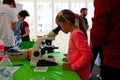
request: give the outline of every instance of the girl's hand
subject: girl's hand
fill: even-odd
[[[71,65],[68,63],[63,63],[62,67],[64,68],[62,69],[68,70],[72,70]]]
[[[64,63],[65,62],[68,62],[68,59],[67,58],[63,58]]]

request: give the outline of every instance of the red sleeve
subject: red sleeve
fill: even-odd
[[[72,38],[74,43],[77,48],[77,50],[79,50],[81,56],[76,62],[71,65],[72,69],[75,70],[81,69],[85,67],[88,63],[90,63],[92,56],[91,50],[88,44],[87,39],[83,32],[82,31],[80,32],[80,31],[76,33],[78,34],[73,34],[74,37]]]
[[[26,22],[24,22],[24,27],[29,27],[29,24]]]
[[[93,24],[92,27],[90,35],[91,33],[91,37],[90,37],[93,44],[97,46],[102,46],[104,42],[107,32],[108,27],[107,29],[108,25],[107,27],[108,23],[107,21],[109,20],[110,10],[111,10],[110,5],[110,0],[94,0],[94,8],[95,6],[94,17],[92,19]]]

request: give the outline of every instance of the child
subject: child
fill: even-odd
[[[18,18],[20,22],[20,28],[21,34],[20,32],[22,39],[22,41],[30,41],[29,34],[29,24],[25,21],[24,21],[27,16],[29,16],[29,13],[25,10],[21,10],[18,14]]]
[[[87,36],[85,32],[85,30],[81,30],[81,28],[78,29],[75,24],[75,16],[73,12],[69,10],[65,9],[63,10],[62,10],[57,14],[56,19],[56,24],[60,26],[61,26],[61,30],[66,34],[70,32],[71,33],[70,36],[69,44],[68,53],[68,63],[63,63],[62,67],[64,68],[62,69],[69,70],[75,70],[78,74],[80,76],[81,80],[89,80],[90,70],[92,55],[90,47],[88,45],[87,40]]]

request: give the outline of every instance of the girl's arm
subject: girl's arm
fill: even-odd
[[[29,27],[25,27],[25,34],[21,36],[24,37],[29,35]]]

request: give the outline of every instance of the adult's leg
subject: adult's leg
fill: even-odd
[[[101,69],[102,67],[101,72],[102,80],[120,80],[120,69],[114,68],[108,66],[102,65]]]
[[[92,49],[93,57],[91,63],[91,72],[92,72],[95,62],[96,59],[99,52],[101,55],[100,47],[98,47],[92,44]],[[100,55],[100,57],[101,57],[101,56]]]
[[[103,57],[102,52],[103,54],[103,48],[101,47],[99,47],[99,52],[100,56],[99,54],[101,62],[100,71],[100,75],[101,73],[101,68],[103,64]]]

